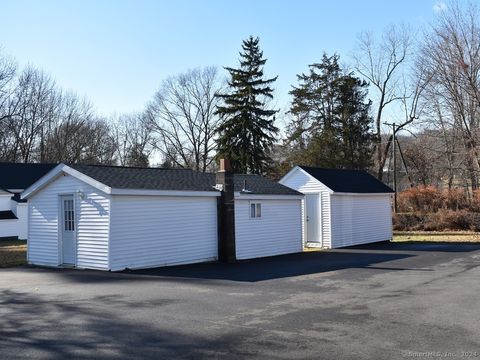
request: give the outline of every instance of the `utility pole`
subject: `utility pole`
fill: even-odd
[[[398,148],[398,152],[399,152],[402,162],[404,168],[409,182],[411,188],[415,187],[414,186],[413,181],[410,175],[403,153],[400,143],[398,140],[399,139],[396,139],[396,143]]]
[[[397,210],[397,176],[396,155],[396,133],[397,129],[396,127],[396,123],[389,123],[385,122],[384,124],[392,127],[393,131],[393,145],[392,143],[393,149],[393,177],[394,197],[394,211],[396,214]]]

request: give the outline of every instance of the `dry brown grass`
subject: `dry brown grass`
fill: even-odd
[[[441,242],[464,243],[480,243],[480,233],[470,232],[394,232],[393,242]]]
[[[0,268],[10,267],[15,266],[26,264],[26,241],[16,240],[10,240],[4,241],[0,240]]]

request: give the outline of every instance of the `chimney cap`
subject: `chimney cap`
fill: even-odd
[[[223,159],[222,157],[219,162],[219,171],[222,172],[230,172],[232,171],[230,163],[231,162],[227,159]]]

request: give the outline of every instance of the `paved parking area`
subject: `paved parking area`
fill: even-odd
[[[341,359],[388,359],[422,357],[480,358],[480,245],[380,243],[346,249],[307,253],[250,261],[231,265],[205,264],[122,273],[24,267],[0,270],[0,359],[57,359],[80,358],[111,359],[118,358],[139,359],[184,358]]]

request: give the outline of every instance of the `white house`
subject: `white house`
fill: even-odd
[[[184,169],[138,168],[60,164],[22,193],[22,198],[28,199],[29,211],[28,252],[27,258],[30,264],[50,266],[70,266],[114,271],[208,261],[219,259],[233,260],[276,255],[302,251],[302,227],[301,208],[302,194],[272,181],[253,175],[234,175],[227,169],[221,169],[217,176]]]
[[[27,206],[20,206],[12,200],[13,194],[7,191],[0,190],[0,239],[21,237],[26,238],[26,234],[22,233],[19,233],[19,229],[17,229],[18,223],[19,221],[17,215],[19,209],[23,214],[22,210]],[[15,212],[12,210],[15,209]]]
[[[0,239],[9,238],[27,239],[28,208],[26,201],[20,199],[20,193],[52,169],[56,165],[50,164],[9,163],[0,162]]]
[[[393,190],[366,172],[358,170],[348,170],[328,169],[300,166],[296,166],[280,180],[280,183],[306,195],[303,203],[304,233],[304,240],[307,246],[316,247],[335,248],[388,240],[392,239],[392,224],[391,201]]]

